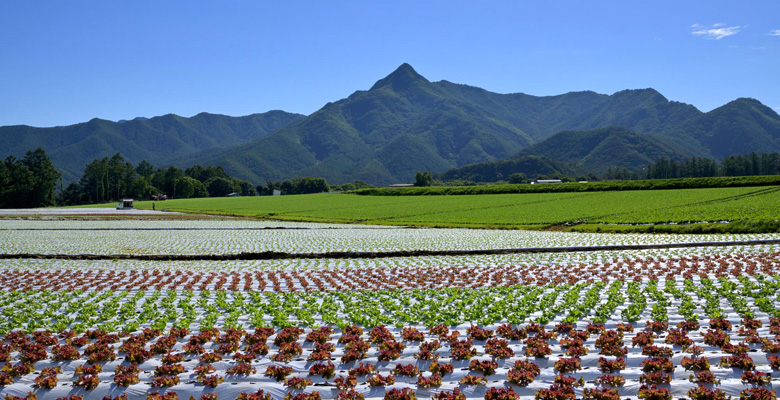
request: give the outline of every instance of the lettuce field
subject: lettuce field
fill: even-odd
[[[80,400],[158,399],[209,400],[426,399],[551,400],[586,399],[775,399],[780,377],[780,234],[664,235],[405,227],[405,222],[441,222],[519,225],[563,222],[582,214],[592,221],[620,222],[719,221],[745,216],[776,219],[777,190],[762,188],[680,190],[639,199],[639,191],[481,196],[491,201],[463,196],[406,198],[332,195],[291,197],[286,205],[278,199],[208,199],[192,205],[218,213],[229,203],[236,213],[262,212],[265,217],[295,218],[305,222],[184,216],[171,213],[55,210],[24,214],[10,212],[0,220],[0,393],[5,399]],[[604,196],[584,209],[584,196]],[[186,210],[188,200],[165,204]],[[623,205],[628,200],[641,203],[644,209]],[[552,202],[563,206],[545,213]],[[360,220],[371,225],[342,224]]]

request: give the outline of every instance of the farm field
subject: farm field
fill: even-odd
[[[247,252],[276,252],[299,253],[421,251],[481,250],[519,248],[561,248],[579,246],[592,246],[688,243],[697,242],[734,242],[756,240],[780,240],[780,234],[677,235],[619,234],[543,232],[511,230],[436,229],[430,228],[409,229],[378,226],[292,223],[285,229],[279,229],[283,224],[267,221],[218,220],[188,221],[98,220],[94,221],[0,220],[0,254],[168,254],[233,254]]]
[[[594,192],[542,193],[441,196],[367,196],[336,194],[326,194],[268,197],[218,198],[170,200],[157,204],[158,208],[174,211],[256,217],[278,220],[395,225],[473,227],[534,227],[574,223],[635,224],[733,221],[738,220],[777,221],[777,206],[780,202],[780,188],[775,187],[760,187]],[[151,209],[151,202],[139,202],[138,207]]]
[[[446,228],[442,229],[328,223],[235,219],[159,219],[169,213],[123,219],[53,212],[45,214],[0,218],[0,397],[48,400],[157,399],[426,399],[564,399],[775,398],[780,372],[780,240],[779,234],[670,235],[587,233]],[[296,215],[347,213],[338,196],[290,196]],[[143,255],[195,255],[252,253],[277,251],[291,256],[283,259],[165,261],[143,259]],[[759,188],[736,188],[729,201],[720,193],[702,194],[711,204],[777,195]],[[491,254],[492,249],[548,248],[546,252]],[[465,255],[424,255],[428,252],[468,249],[478,253]],[[420,255],[381,257],[397,251],[420,251]],[[402,207],[396,198],[384,197],[386,207]],[[366,202],[360,212],[370,215],[372,204]],[[203,199],[241,202],[259,199]],[[139,256],[135,259],[111,259],[119,255]],[[495,202],[513,208],[509,198]],[[100,259],[68,257],[102,255]],[[357,257],[365,252],[378,257]]]

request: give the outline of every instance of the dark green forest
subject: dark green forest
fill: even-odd
[[[186,198],[219,197],[235,194],[242,196],[271,195],[275,189],[284,194],[300,194],[351,190],[375,187],[362,181],[330,186],[324,178],[306,177],[261,185],[256,188],[249,182],[230,177],[221,166],[206,166],[196,165],[183,169],[173,166],[157,168],[145,160],[134,165],[118,153],[110,157],[99,158],[86,165],[82,178],[62,188],[61,174],[57,171],[43,149],[39,148],[25,154],[23,160],[10,156],[0,164],[0,208],[26,208],[106,203],[126,198],[149,199],[156,195],[164,195],[170,198]]]
[[[246,196],[257,195],[254,186],[249,182],[232,178],[220,167],[205,167],[198,165],[183,169],[172,166],[155,169],[148,161],[142,161],[134,166],[118,153],[113,156],[95,160],[86,165],[83,176],[79,181],[69,184],[58,197],[58,205],[73,205],[114,201],[124,198],[149,199],[152,195],[163,194],[173,198],[219,197],[234,193]]]
[[[52,163],[43,149],[38,149],[27,152],[21,160],[11,156],[7,157],[0,165],[0,208],[22,208],[51,206],[55,204],[55,187],[61,176]]]

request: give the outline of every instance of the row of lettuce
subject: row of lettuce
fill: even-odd
[[[147,291],[122,292],[114,291],[64,292],[43,290],[0,292],[1,333],[19,329],[30,332],[42,329],[57,331],[68,329],[81,332],[91,329],[135,331],[144,327],[192,329],[305,326],[309,327],[358,325],[368,327],[383,325],[397,326],[442,324],[453,327],[467,322],[485,325],[501,323],[518,324],[528,322],[544,324],[554,321],[574,322],[583,321],[602,323],[615,320],[634,323],[643,319],[658,321],[680,320],[695,321],[704,318],[722,318],[733,312],[744,318],[755,318],[760,315],[780,317],[780,311],[776,306],[780,280],[758,276],[754,278],[743,277],[733,280],[727,278],[672,281],[627,282],[564,284],[540,286],[517,286],[476,289],[399,290],[332,292],[289,292],[285,293],[225,291]],[[730,310],[723,310],[723,304],[729,304]]]

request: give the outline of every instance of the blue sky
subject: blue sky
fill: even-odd
[[[620,90],[653,87],[672,100],[687,102],[706,112],[739,97],[753,97],[780,112],[780,0],[730,1],[492,1],[298,1],[276,2],[246,1],[0,1],[0,125],[24,124],[36,126],[65,125],[100,118],[115,120],[172,113],[188,117],[203,111],[237,116],[277,109],[308,114],[357,90],[364,90],[406,61],[430,81],[444,80],[478,86],[494,92],[548,95],[584,90],[610,94]]]

